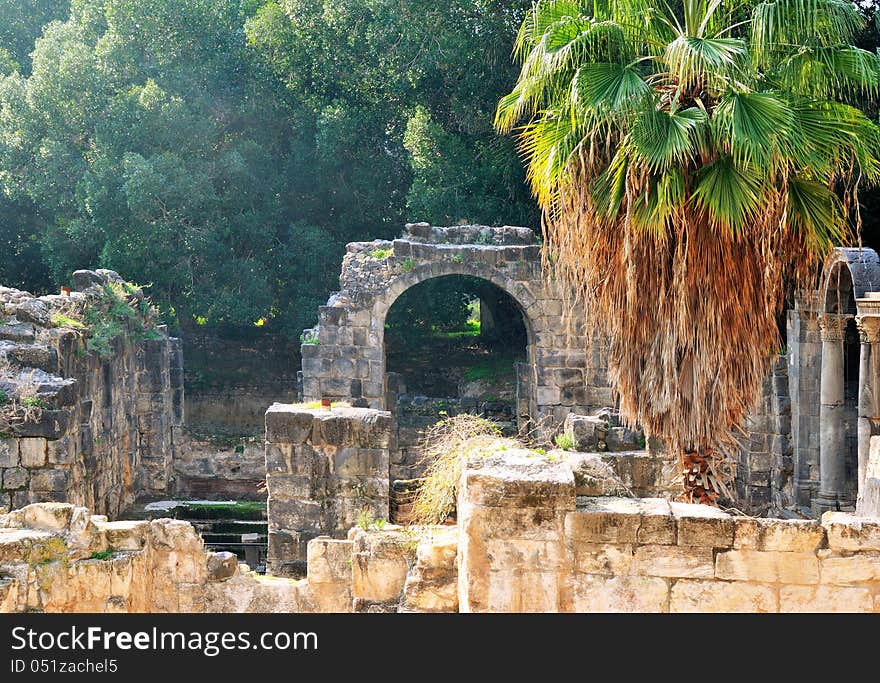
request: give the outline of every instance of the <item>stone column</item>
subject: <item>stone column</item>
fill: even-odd
[[[865,297],[857,300],[858,313],[856,320],[861,340],[858,412],[858,489],[860,498],[863,491],[870,452],[871,437],[878,434],[877,421],[880,416],[880,292],[868,292]]]
[[[847,322],[852,316],[825,314],[819,320],[822,343],[822,357],[820,399],[820,482],[818,496],[813,502],[814,509],[819,513],[837,508],[844,494],[845,480],[844,368],[844,341]]]

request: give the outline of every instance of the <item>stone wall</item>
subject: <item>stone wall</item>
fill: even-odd
[[[880,611],[880,520],[860,519],[846,513],[826,512],[821,521],[733,517],[715,508],[650,499],[603,497],[576,497],[575,479],[567,462],[537,457],[531,452],[510,452],[492,458],[471,460],[463,472],[459,492],[459,595],[461,611],[628,612],[865,612]]]
[[[393,527],[385,531],[353,531],[347,539],[316,538],[308,545],[308,577],[301,580],[257,575],[230,554],[206,552],[202,541],[190,523],[169,519],[109,522],[104,517],[91,515],[87,509],[68,504],[39,503],[0,516],[0,613],[19,612],[198,612],[269,613],[379,611],[457,611],[455,559],[456,537],[454,528],[422,529],[418,536]]]
[[[746,424],[745,447],[739,452],[735,479],[736,505],[751,514],[764,515],[771,509],[780,510],[795,507],[793,449],[791,440],[792,428],[792,403],[789,392],[788,358],[781,355],[774,364],[771,372],[764,382],[761,395]]]
[[[122,286],[122,279],[111,271],[78,271],[74,275],[77,290],[66,296],[46,296],[37,298],[25,292],[0,287],[0,411],[5,415],[0,435],[0,505],[16,508],[36,501],[66,501],[89,507],[97,512],[115,516],[140,494],[154,495],[164,493],[170,476],[175,432],[183,423],[182,355],[178,339],[169,338],[162,326],[136,333],[134,322],[111,340],[105,357],[87,350],[87,331],[64,320],[83,319],[87,312],[100,306],[108,283]],[[141,327],[149,324],[149,310],[135,306]],[[131,299],[139,304],[144,294],[132,288]]]
[[[386,373],[384,347],[384,322],[389,309],[404,291],[427,280],[456,274],[480,278],[498,286],[514,300],[522,313],[528,334],[527,363],[518,369],[518,410],[521,420],[561,422],[570,411],[580,412],[614,403],[607,379],[604,345],[596,341],[588,355],[584,319],[572,314],[563,316],[562,296],[542,278],[540,248],[531,230],[524,228],[475,226],[433,227],[426,224],[408,224],[401,240],[350,243],[344,258],[340,280],[340,288],[318,312],[318,327],[306,331],[302,348],[303,396],[308,401],[324,398],[349,400],[377,409],[386,409]]]
[[[311,409],[289,404],[273,404],[266,413],[266,469],[267,473],[269,544],[267,561],[270,574],[280,575],[301,572],[305,568],[308,541],[323,534],[343,539],[364,513],[370,519],[387,521],[389,517],[389,476],[392,421],[390,413],[370,409],[335,407],[331,410]]]

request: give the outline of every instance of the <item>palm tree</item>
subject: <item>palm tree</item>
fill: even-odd
[[[759,3],[733,0],[539,0],[521,26],[514,52],[523,65],[515,88],[499,102],[495,126],[505,133],[524,121],[518,132],[531,186],[544,212],[545,257],[553,273],[609,338],[609,374],[619,393],[621,413],[680,454],[687,500],[712,504],[728,493],[724,483],[746,417],[757,396],[780,340],[777,322],[791,284],[805,285],[831,249],[859,229],[858,188],[880,179],[880,131],[845,99],[878,94],[880,59],[850,44],[864,20],[847,0],[779,0]]]

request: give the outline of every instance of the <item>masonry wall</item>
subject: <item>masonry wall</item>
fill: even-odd
[[[568,464],[517,452],[470,463],[463,473],[459,495],[459,594],[461,611],[666,612],[814,612],[880,612],[880,520],[860,519],[844,513],[825,513],[822,522],[734,517],[712,508],[660,500],[604,497],[576,499],[574,479]]]
[[[369,409],[335,407],[331,410],[314,410],[287,404],[273,404],[266,413],[266,469],[267,473],[269,542],[267,562],[269,572],[276,575],[301,573],[305,568],[309,541],[323,534],[343,539],[364,513],[370,519],[387,521],[389,517],[389,478],[392,420],[391,413]]]
[[[84,310],[106,281],[122,281],[113,271],[77,271],[77,289],[71,296],[34,297],[25,292],[0,287],[0,361],[5,363],[0,389],[6,398],[6,431],[0,435],[0,506],[18,508],[35,501],[61,501],[86,506],[99,513],[116,516],[140,494],[164,494],[170,477],[175,433],[183,423],[183,392],[182,355],[179,343],[159,326],[145,339],[126,332],[113,340],[111,352],[106,360],[87,350],[85,333],[53,324],[53,314]],[[34,404],[27,411],[21,407],[24,399]]]

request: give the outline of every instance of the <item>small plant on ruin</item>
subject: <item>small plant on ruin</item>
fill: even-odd
[[[370,252],[371,257],[377,260],[385,260],[393,254],[393,249],[389,248],[384,249],[377,249]]]
[[[522,448],[521,444],[513,439],[502,437],[499,428],[489,420],[468,414],[461,414],[440,421],[426,431],[422,442],[425,454],[420,462],[426,466],[425,477],[413,503],[412,517],[414,524],[439,524],[446,520],[455,509],[458,482],[463,464],[470,457],[487,457],[501,450],[509,448]]]
[[[88,351],[104,359],[110,358],[113,352],[113,342],[127,332],[133,339],[158,338],[159,334],[155,330],[157,311],[141,293],[140,287],[132,283],[107,282],[102,288],[100,297],[87,308],[84,315],[84,320],[89,329],[86,345]]]
[[[10,360],[4,356],[0,356],[0,381],[15,385],[15,394],[3,393],[4,399],[0,401],[0,434],[13,434],[15,426],[30,422],[38,422],[42,415],[42,410],[48,406],[38,394],[39,387],[34,377],[36,371],[32,371],[26,375],[20,375],[14,372]]]
[[[363,509],[360,513],[357,520],[357,524],[362,530],[367,531],[370,527],[374,521],[373,516],[371,511],[367,509]]]
[[[405,260],[401,265],[401,269],[404,274],[409,273],[417,266],[417,262],[413,259],[409,258]]]
[[[21,405],[27,408],[38,408],[42,409],[47,407],[47,403],[39,396],[26,396],[21,399]]]
[[[465,260],[463,255],[459,253],[457,254],[456,254],[452,257],[452,261],[459,264],[464,263]]]
[[[115,550],[111,547],[103,551],[96,551],[92,553],[87,559],[92,560],[106,560],[110,558],[114,554]]]
[[[77,330],[82,330],[86,329],[86,325],[80,320],[60,312],[57,312],[52,314],[50,321],[53,327],[62,328],[67,328]]]
[[[555,440],[554,440],[557,447],[564,451],[570,451],[575,450],[576,444],[572,435],[565,433],[563,433],[556,436]]]

